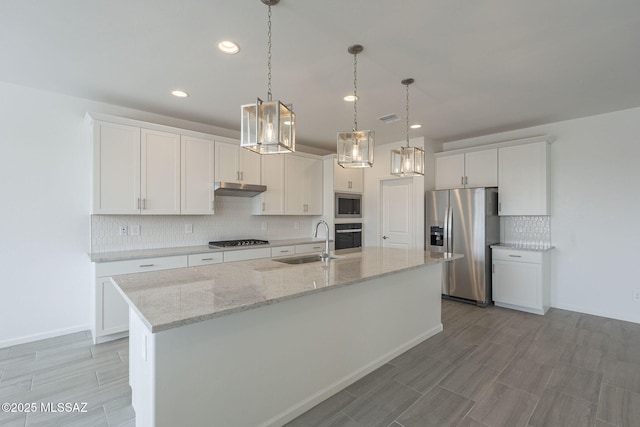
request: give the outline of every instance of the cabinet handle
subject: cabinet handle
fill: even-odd
[[[141,208],[141,200],[139,197],[137,200],[137,209],[140,210]]]
[[[238,171],[236,171],[236,180],[239,181],[240,181],[240,172]]]
[[[348,181],[348,188],[351,189],[352,187],[352,181]]]
[[[287,253],[290,251],[288,250],[281,250],[278,252],[283,253]]]
[[[152,267],[155,265],[153,264],[142,264],[144,265],[140,265],[139,267],[144,268],[148,267]]]
[[[312,249],[321,249],[324,247],[320,246],[316,246],[312,247]]]
[[[465,185],[469,184],[468,183],[468,178],[469,177],[465,176]]]
[[[262,203],[262,211],[265,211],[265,203]]]
[[[521,258],[521,255],[515,255],[509,254],[509,257]]]
[[[244,181],[244,173],[242,170],[240,173],[240,180],[243,181]]]
[[[465,177],[461,176],[461,185],[464,185],[464,178]]]
[[[501,212],[501,202],[499,202],[498,205],[498,212]]]
[[[495,264],[492,263],[492,273],[495,273]]]
[[[308,204],[304,204],[303,207],[303,211],[306,212],[308,211]]]
[[[201,261],[209,261],[215,259],[213,258],[202,258]]]
[[[147,208],[146,198],[143,198],[142,201],[142,209],[144,210],[148,209]]]

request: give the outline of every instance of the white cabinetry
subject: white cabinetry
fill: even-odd
[[[316,243],[301,244],[295,245],[295,254],[303,254],[320,252],[324,251],[325,247],[325,242],[320,242]],[[334,249],[330,247],[331,251]],[[330,244],[334,244],[331,241]]]
[[[285,214],[300,215],[322,215],[322,200],[323,182],[322,163],[321,159],[317,159],[294,155],[287,155],[285,159]]]
[[[549,251],[542,252],[503,248],[492,248],[492,255],[492,288],[494,305],[544,315],[550,307]]]
[[[141,161],[140,165],[141,187],[141,212],[148,214],[180,214],[180,135],[152,130],[141,129]]]
[[[192,254],[188,255],[188,267],[223,263],[223,252],[208,252],[206,253],[196,254]]]
[[[252,184],[260,184],[261,177],[260,170],[261,162],[260,155],[240,147],[239,142],[236,144],[217,141],[215,147],[216,153],[215,181],[222,182],[230,182]]]
[[[362,168],[344,168],[338,165],[337,161],[334,157],[334,190],[338,192],[351,192],[362,193],[364,189],[364,173]]]
[[[452,154],[441,154],[436,157],[436,168],[435,183],[436,189],[466,188],[489,187],[494,187],[498,185],[498,150],[495,148],[491,149]]]
[[[271,247],[265,247],[263,248],[258,248],[235,250],[225,251],[223,255],[224,262],[230,262],[247,260],[265,258],[271,258]]]
[[[213,185],[214,148],[213,141],[164,131],[137,127],[124,124],[95,120],[92,124],[93,176],[93,214],[143,214],[147,215],[208,214],[213,213]]]
[[[125,336],[129,326],[129,310],[128,305],[111,281],[111,276],[184,267],[187,267],[187,255],[175,256],[96,263],[96,279],[94,292],[95,310],[93,333],[94,343],[104,342]]]
[[[214,171],[214,141],[187,136],[181,136],[181,214],[201,215],[214,213],[214,195],[213,191]]]
[[[261,184],[267,187],[266,191],[253,198],[254,208],[253,210],[255,215],[280,215],[284,214],[284,199],[285,195],[284,178],[284,160],[285,155],[265,155],[261,157]]]
[[[549,150],[547,141],[545,141],[499,148],[499,215],[549,215],[549,169],[548,165],[549,155]]]
[[[105,122],[95,121],[92,128],[93,171],[93,214],[140,214],[140,128],[136,127]]]

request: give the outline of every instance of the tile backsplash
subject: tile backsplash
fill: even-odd
[[[551,247],[551,237],[550,216],[500,216],[502,243],[525,249],[547,249]]]
[[[241,197],[218,197],[215,201],[215,215],[172,216],[157,215],[91,215],[91,252],[100,252],[205,245],[212,240],[221,240],[247,238],[269,240],[311,237],[313,231],[313,227],[320,217],[306,216],[252,216],[252,199]],[[131,235],[132,229],[139,225],[140,235]],[[121,236],[120,229],[123,225],[127,227],[127,235]],[[189,224],[192,228],[192,233],[184,233]]]

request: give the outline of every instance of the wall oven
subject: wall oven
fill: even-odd
[[[362,195],[354,193],[335,193],[335,218],[362,218]]]
[[[335,250],[353,248],[357,248],[362,246],[362,223],[346,223],[342,224],[335,224],[335,237],[334,241],[335,245]]]

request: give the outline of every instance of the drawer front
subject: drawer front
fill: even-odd
[[[222,263],[223,261],[223,252],[211,252],[213,253],[194,254],[188,255],[188,266],[197,266],[213,264]]]
[[[271,248],[271,257],[275,257],[292,255],[296,253],[296,247],[292,245],[291,246],[287,246],[275,247]]]
[[[179,256],[161,257],[141,259],[131,260],[96,263],[96,276],[101,277],[142,272],[153,271],[176,268],[187,267],[188,264],[187,255],[181,255]]]
[[[241,250],[225,251],[223,256],[224,262],[229,262],[246,260],[263,258],[267,258],[271,257],[271,248],[267,247],[265,248],[247,249]]]
[[[520,262],[535,263],[540,264],[542,261],[542,252],[531,251],[521,250],[499,249],[494,248],[492,251],[493,260],[509,261]]]
[[[317,253],[324,251],[325,245],[324,243],[318,242],[319,243],[301,244],[295,246],[295,250],[296,254],[314,253],[319,252]]]

